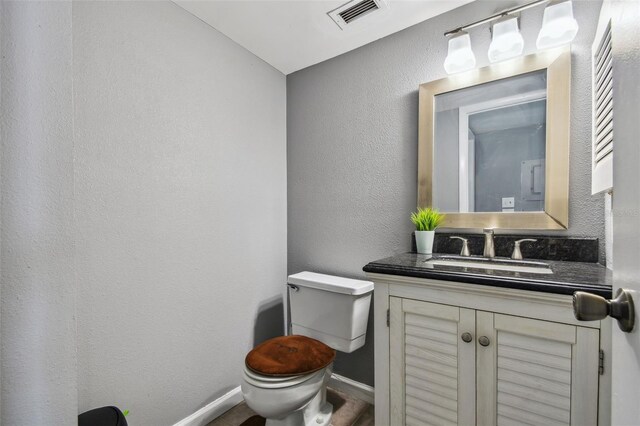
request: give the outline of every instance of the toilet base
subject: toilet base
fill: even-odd
[[[326,402],[326,384],[307,405],[291,413],[282,419],[266,419],[265,426],[327,426],[330,424],[333,408],[332,404]]]

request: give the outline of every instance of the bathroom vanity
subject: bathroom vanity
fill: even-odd
[[[369,263],[364,268],[368,278],[374,282],[375,372],[375,397],[376,425],[426,424],[493,425],[498,424],[605,425],[610,423],[610,320],[582,322],[573,318],[572,295],[575,290],[589,291],[609,299],[611,295],[611,272],[596,263],[572,262],[543,260],[547,266],[531,264],[512,264],[515,269],[493,269],[483,266],[459,264],[454,256],[425,255],[407,253]],[[534,269],[538,267],[550,269],[551,273]]]
[[[573,292],[580,290],[611,299],[611,273],[598,263],[598,240],[536,235],[537,243],[520,249],[520,242],[532,242],[530,230],[569,230],[569,156],[571,117],[571,49],[566,46],[514,59],[505,66],[494,65],[420,84],[419,95],[417,207],[432,207],[446,214],[442,228],[466,230],[485,228],[484,250],[478,235],[436,237],[435,255],[407,253],[368,263],[363,269],[374,283],[375,373],[376,424],[397,426],[406,424],[471,425],[606,425],[610,423],[610,370],[611,321],[576,321],[573,311]],[[527,235],[502,235],[494,242],[492,230],[527,231]]]

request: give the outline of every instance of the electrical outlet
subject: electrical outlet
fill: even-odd
[[[502,208],[514,208],[515,206],[515,198],[513,197],[503,197],[502,200]]]

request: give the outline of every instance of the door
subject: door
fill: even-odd
[[[390,409],[391,425],[475,425],[475,394],[476,390],[475,375],[475,311],[458,307],[390,297]]]
[[[507,425],[530,424],[553,426],[567,425],[586,426],[597,424],[598,402],[599,331],[594,329],[487,312],[477,311],[477,363],[478,367],[477,382],[477,425]]]
[[[619,287],[632,290],[636,310],[640,307],[640,232],[640,146],[638,136],[640,132],[640,110],[638,104],[640,97],[640,85],[637,78],[640,73],[640,1],[613,1],[612,25],[614,124],[613,209],[613,226],[614,294]],[[612,423],[614,425],[640,425],[640,391],[638,387],[640,380],[640,325],[636,319],[635,329],[630,333],[622,333],[613,320],[612,379]]]

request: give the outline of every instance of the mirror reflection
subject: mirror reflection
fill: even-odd
[[[544,211],[545,201],[546,107],[547,92],[546,70],[541,70],[437,95],[434,104],[435,113],[433,177],[433,206],[444,212],[533,212]]]

